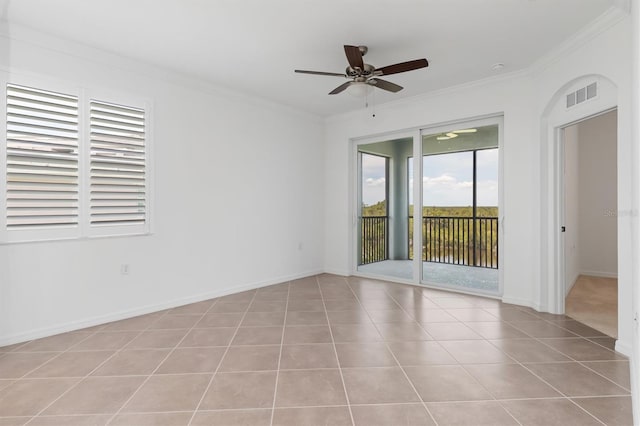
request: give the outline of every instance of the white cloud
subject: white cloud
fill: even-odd
[[[370,177],[365,179],[363,183],[362,194],[362,200],[365,205],[372,205],[377,203],[385,199],[386,187],[386,181],[385,177],[373,178],[375,177]]]
[[[376,178],[368,178],[365,180],[365,184],[370,187],[384,187],[385,185],[386,179],[383,177],[375,179]]]
[[[463,190],[473,188],[473,182],[469,181],[459,181],[456,177],[446,173],[445,174],[435,177],[424,176],[422,179],[422,187],[425,189],[433,189],[454,191],[459,190]]]
[[[460,181],[454,176],[444,172],[442,175],[434,177],[423,176],[423,200],[426,205],[451,206],[468,206],[472,205],[472,200],[473,182],[464,180]],[[498,202],[498,184],[496,180],[479,180],[477,184],[477,201],[479,206],[497,206]],[[412,192],[413,188],[413,180],[410,178],[410,202],[413,202]]]
[[[473,188],[473,181],[458,181],[455,177],[448,174],[443,174],[437,177],[429,177],[427,176],[423,177],[423,188],[436,188],[444,190],[445,189],[451,190]]]
[[[486,180],[484,181],[479,181],[477,189],[477,202],[478,206],[498,206],[498,182],[494,180]]]

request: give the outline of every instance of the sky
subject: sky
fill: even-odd
[[[425,206],[472,206],[472,167],[473,161],[471,151],[428,156],[424,156],[423,187],[423,202]],[[492,149],[477,152],[478,206],[498,206],[498,149]],[[384,158],[365,154],[363,158],[363,204],[371,205],[383,200],[385,192],[385,165]],[[413,203],[413,177],[412,159],[409,159],[409,174],[411,178],[409,182],[410,189],[409,204]]]

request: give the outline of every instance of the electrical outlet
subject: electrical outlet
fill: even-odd
[[[130,265],[128,264],[122,264],[121,267],[121,274],[124,275],[128,275],[130,271]]]

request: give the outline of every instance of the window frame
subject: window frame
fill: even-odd
[[[145,97],[110,89],[82,87],[78,85],[44,77],[28,77],[8,73],[0,77],[2,99],[0,106],[0,129],[3,133],[5,142],[0,145],[0,245],[18,243],[89,239],[111,237],[124,237],[150,235],[153,230],[154,193],[153,132],[153,102]],[[7,224],[7,107],[6,97],[8,84],[28,87],[78,97],[78,225],[66,226],[46,226],[35,228],[8,229]],[[144,110],[145,142],[145,224],[123,225],[91,225],[90,220],[90,104],[92,100],[141,109]]]
[[[153,177],[152,172],[154,168],[152,164],[151,145],[152,135],[151,114],[152,106],[150,102],[142,98],[107,90],[94,89],[90,90],[85,89],[84,94],[82,113],[84,118],[81,123],[83,137],[81,141],[84,146],[82,157],[82,167],[86,170],[81,174],[82,190],[81,195],[83,218],[81,224],[85,229],[85,235],[90,238],[95,237],[104,237],[146,235],[151,233],[151,212],[153,208]],[[90,222],[90,182],[91,178],[90,169],[91,158],[90,153],[90,103],[94,100],[144,110],[145,145],[145,223],[138,225],[114,225],[92,226]]]

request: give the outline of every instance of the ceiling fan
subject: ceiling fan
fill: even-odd
[[[358,86],[366,88],[375,87],[395,93],[403,89],[403,87],[391,82],[379,78],[377,77],[405,72],[427,67],[429,62],[424,58],[395,64],[379,68],[377,68],[372,65],[364,63],[363,57],[368,51],[367,46],[356,46],[344,45],[344,50],[349,64],[344,73],[337,73],[316,71],[300,70],[295,70],[296,73],[330,76],[344,77],[352,80],[337,87],[328,94],[332,95],[340,93],[352,86]]]

